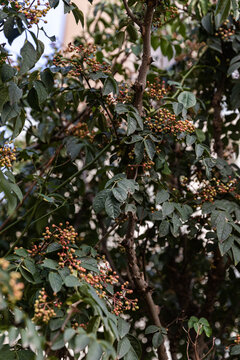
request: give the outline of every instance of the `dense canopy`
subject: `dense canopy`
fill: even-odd
[[[240,294],[240,170],[237,163],[240,141],[240,78],[240,8],[237,0],[137,0],[95,1],[87,17],[71,0],[63,0],[65,14],[72,12],[80,30],[74,42],[48,56],[43,66],[37,61],[44,58],[44,43],[38,38],[41,32],[54,43],[55,38],[44,30],[46,15],[59,7],[59,0],[11,1],[2,0],[0,7],[0,27],[10,48],[25,33],[25,40],[18,59],[14,60],[4,42],[0,47],[0,359],[13,360],[50,359],[123,360],[220,360],[225,358],[238,359],[240,354],[239,308]]]

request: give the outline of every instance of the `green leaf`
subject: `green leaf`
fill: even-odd
[[[64,347],[65,343],[64,341],[63,334],[60,334],[56,340],[51,347],[52,350],[58,350]]]
[[[109,194],[106,199],[105,204],[105,208],[106,212],[110,218],[114,219],[118,217],[119,216],[121,212],[120,207],[120,203],[116,200],[112,194]]]
[[[101,191],[95,196],[95,197],[93,201],[93,208],[96,213],[98,213],[105,208],[105,204],[108,194],[109,196],[110,191],[109,189],[105,189]]]
[[[195,325],[193,324],[198,323],[198,318],[194,316],[191,316],[188,322],[188,328],[190,329]]]
[[[153,335],[152,342],[154,348],[158,348],[163,342],[164,339],[162,334],[159,332],[157,332]]]
[[[20,68],[20,74],[24,74],[25,73],[29,70],[34,67],[34,66],[37,61],[37,53],[35,49],[32,44],[28,41],[27,40],[22,48],[21,47],[20,53],[22,58]]]
[[[90,344],[88,348],[88,352],[87,355],[86,360],[100,360],[103,352],[101,345],[96,341],[94,339]]]
[[[240,345],[236,345],[232,347],[231,348],[231,353],[230,351],[231,356],[240,355]]]
[[[121,48],[124,42],[125,38],[125,33],[126,32],[120,31],[116,33],[116,40],[118,44],[119,48]]]
[[[238,1],[236,0],[231,0],[233,12],[233,16],[236,21],[239,19],[239,8]]]
[[[120,338],[122,338],[129,332],[130,328],[131,325],[128,322],[121,318],[119,318],[118,321],[117,327],[119,334]]]
[[[156,148],[154,142],[149,138],[145,139],[144,138],[144,143],[145,149],[149,158],[150,158],[152,161],[156,152]]]
[[[129,350],[131,346],[129,339],[127,337],[123,337],[118,343],[117,350],[118,358],[120,359],[124,356],[126,355]]]
[[[168,235],[169,231],[169,226],[170,228],[169,222],[167,220],[163,220],[160,225],[159,228],[159,237],[166,237],[164,236]]]
[[[56,270],[58,267],[59,266],[57,261],[50,259],[45,259],[42,264],[42,266],[48,268]]]
[[[169,216],[169,215],[173,213],[174,209],[174,204],[170,202],[164,202],[162,206],[163,217]]]
[[[79,353],[80,351],[84,350],[89,343],[90,342],[90,338],[85,334],[80,334],[75,337],[75,353]]]
[[[64,280],[65,285],[68,287],[76,287],[82,284],[81,283],[80,281],[76,276],[72,275],[68,275]]]
[[[75,330],[71,328],[67,328],[68,329],[65,329],[64,334],[64,338],[65,344],[67,341],[68,343],[70,339],[71,340],[76,333],[76,331]]]
[[[71,4],[75,7],[72,11],[73,14],[76,22],[78,25],[79,20],[81,23],[82,27],[84,27],[84,16],[83,12],[79,9],[75,3],[73,3]]]
[[[204,142],[206,138],[205,133],[200,129],[195,129],[195,132],[199,141],[202,142]]]
[[[17,71],[16,70],[16,69],[7,64],[4,63],[1,67],[1,78],[3,82],[7,82],[11,80],[15,75]]]
[[[106,95],[107,95],[111,93],[116,94],[118,94],[118,85],[116,81],[116,80],[111,77],[109,77],[105,80],[102,93],[104,97]]]
[[[112,191],[113,194],[117,201],[118,200],[120,202],[124,202],[127,198],[127,191],[122,188],[119,187],[115,187]]]
[[[47,91],[43,82],[39,80],[33,82],[33,85],[35,89],[37,94],[39,106],[41,104],[47,99],[48,95]]]
[[[218,0],[215,12],[215,23],[217,28],[226,20],[230,12],[231,4],[231,0]]]
[[[21,98],[23,93],[22,94],[22,90],[13,82],[10,82],[9,86],[8,90],[9,88],[9,97],[10,105],[13,105],[14,103],[18,103]]]
[[[163,189],[162,190],[157,192],[156,199],[156,204],[161,204],[169,199],[170,195],[169,195],[168,191],[167,191]]]
[[[134,133],[137,127],[137,123],[135,119],[136,118],[131,117],[128,113],[127,122],[128,120],[127,135],[128,136]]]
[[[58,273],[54,272],[50,272],[48,276],[48,277],[52,290],[57,293],[58,292],[61,290],[62,286],[62,279],[60,275]]]
[[[186,109],[193,107],[196,103],[196,98],[194,94],[188,91],[183,91],[178,97],[178,102],[182,104]]]
[[[160,328],[158,326],[154,325],[152,325],[148,326],[145,330],[145,333],[146,335],[157,332],[158,331],[159,333]]]
[[[219,241],[224,241],[228,238],[232,231],[232,227],[227,221],[226,223],[225,217],[223,222],[219,221],[217,224],[217,234]]]
[[[136,163],[139,164],[142,162],[144,155],[144,144],[142,140],[141,142],[137,142],[134,147],[134,151]]]

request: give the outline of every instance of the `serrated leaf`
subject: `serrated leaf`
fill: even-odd
[[[116,80],[111,77],[109,77],[105,80],[102,93],[104,97],[105,96],[111,93],[116,94],[118,94],[118,85],[116,81]]]
[[[95,196],[95,197],[93,201],[93,208],[96,213],[98,213],[105,208],[105,202],[110,191],[109,189],[105,189],[101,191]]]
[[[124,202],[127,198],[127,190],[126,192],[123,188],[115,187],[112,191],[113,194],[117,201],[118,200],[120,202]]]
[[[145,149],[149,158],[150,158],[152,161],[156,152],[156,148],[154,142],[149,138],[145,139],[144,138],[144,143]]]
[[[106,199],[105,204],[105,208],[106,212],[110,218],[114,219],[118,217],[119,216],[121,212],[120,207],[120,203],[116,200],[112,194],[109,194]]]
[[[137,127],[137,123],[135,119],[128,114],[128,118],[127,119],[128,123],[127,132],[127,136],[128,136],[134,133]]]
[[[217,234],[219,241],[224,241],[228,238],[232,231],[232,227],[224,218],[224,221],[222,222],[219,221],[217,224]]]

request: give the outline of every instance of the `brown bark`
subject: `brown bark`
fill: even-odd
[[[135,95],[134,101],[134,105],[138,110],[140,115],[142,115],[142,105],[143,95],[146,85],[147,72],[152,61],[151,52],[151,30],[154,11],[157,2],[153,0],[149,0],[147,4],[147,8],[145,12],[143,25],[142,26],[142,30],[143,48],[142,61],[139,70],[138,77],[134,85]]]
[[[138,263],[135,249],[134,238],[134,233],[136,225],[136,216],[129,212],[129,220],[127,232],[126,236],[122,243],[126,250],[128,257],[129,266],[132,278],[136,289],[142,297],[143,296],[147,304],[149,314],[152,320],[155,325],[161,327],[161,323],[159,317],[159,307],[154,303],[150,289],[147,282],[144,278],[144,274],[140,270]],[[158,349],[158,356],[159,360],[169,360],[167,355],[164,343],[162,343]]]

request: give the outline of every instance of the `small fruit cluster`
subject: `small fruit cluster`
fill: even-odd
[[[90,43],[85,46],[81,45],[77,46],[69,42],[67,49],[63,51],[65,56],[60,52],[56,54],[53,60],[53,65],[60,67],[70,67],[68,74],[73,77],[87,76],[91,73],[94,73],[100,71],[107,74],[111,72],[110,67],[106,62],[99,62],[96,58],[96,53],[97,49],[96,46]]]
[[[122,103],[127,104],[132,103],[133,99],[133,92],[128,84],[124,83],[120,83],[122,84],[119,84],[119,92],[117,96],[116,95],[114,96],[111,94],[110,93],[107,97],[107,101],[108,105],[115,105],[118,103]]]
[[[163,134],[170,133],[175,136],[179,135],[179,133],[192,133],[196,130],[195,129],[194,125],[189,121],[187,119],[183,120],[177,120],[175,114],[172,114],[168,109],[162,108],[155,115],[151,117],[147,117],[145,120],[145,125],[153,132],[158,134],[163,133]]]
[[[202,204],[205,202],[214,202],[217,196],[230,193],[238,200],[239,195],[235,192],[237,188],[237,178],[233,179],[229,175],[229,182],[224,182],[214,177],[210,180],[204,180],[206,179],[201,180],[197,178],[194,179],[196,185],[189,183],[189,179],[185,177],[182,178],[181,181],[182,186],[186,187],[187,189],[195,194],[194,196],[195,200],[196,200]]]
[[[152,83],[151,84],[148,80],[147,82],[146,91],[145,91],[146,93],[150,98],[151,99],[158,101],[159,101],[167,94],[167,90],[164,81],[160,82],[158,79],[154,79],[156,80]]]
[[[89,130],[88,126],[86,122],[81,121],[67,130],[67,135],[72,135],[77,137],[81,139],[88,139],[89,141],[93,141],[95,134],[94,136],[94,132],[89,131]]]
[[[153,25],[156,27],[160,27],[164,25],[164,23],[170,20],[175,18],[178,14],[178,10],[176,6],[172,5],[166,5],[162,3],[161,4],[156,10],[155,15],[153,21]]]
[[[48,2],[37,0],[36,2],[35,0],[31,2],[27,0],[23,0],[22,2],[11,0],[11,2],[17,11],[25,16],[29,23],[28,27],[31,28],[33,24],[38,24],[41,19],[45,17],[51,8]],[[46,19],[45,21],[44,19],[44,23],[47,23]]]
[[[63,224],[61,222],[58,226],[54,224],[52,226],[53,230],[52,232],[48,226],[43,234],[45,240],[38,245],[34,244],[31,250],[27,250],[29,254],[33,257],[37,256],[44,257],[46,253],[45,251],[49,244],[54,242],[60,245],[61,249],[62,250],[57,253],[58,257],[58,264],[60,268],[67,267],[72,274],[74,270],[85,273],[86,269],[81,266],[81,262],[75,254],[75,249],[72,247],[75,243],[78,235],[73,227],[66,221],[66,227],[62,229]]]
[[[218,28],[218,30],[215,34],[215,36],[219,36],[223,41],[227,41],[235,34],[235,30],[228,19],[222,24],[222,26]]]
[[[0,293],[4,294],[4,298],[6,299],[7,298],[9,302],[13,304],[22,299],[23,293],[24,283],[19,281],[21,277],[20,273],[13,271],[8,272],[9,265],[10,265],[9,261],[3,258],[0,258]]]
[[[39,298],[35,301],[34,306],[34,317],[31,319],[36,323],[42,322],[44,323],[48,323],[51,318],[57,315],[55,311],[57,308],[61,308],[62,304],[58,299],[53,300],[49,298],[44,288],[43,287],[39,293]]]
[[[0,148],[0,167],[5,167],[9,168],[12,166],[12,162],[16,160],[16,148],[11,146],[11,142],[8,142],[10,143],[6,143],[3,147]]]
[[[48,226],[43,234],[44,241],[38,245],[34,245],[31,250],[27,250],[32,257],[37,257],[36,260],[39,263],[44,262],[47,247],[51,244],[56,243],[62,248],[57,253],[59,269],[68,268],[71,273],[76,273],[79,279],[89,284],[94,287],[100,297],[104,299],[111,308],[112,312],[118,315],[125,310],[137,310],[137,299],[130,299],[126,296],[133,291],[127,288],[128,283],[120,285],[118,275],[114,272],[113,272],[105,258],[106,257],[98,258],[98,264],[99,272],[90,272],[81,266],[81,261],[76,254],[76,242],[78,238],[78,234],[67,221],[65,228],[61,222],[58,226],[54,224],[52,226],[52,231]],[[41,314],[36,318],[42,319],[45,315],[44,322],[49,321],[49,316],[54,316],[52,309],[53,308],[48,301],[46,303],[47,295],[44,289],[43,289],[40,297],[36,303],[36,310],[40,307],[45,311],[38,311],[37,314]],[[121,286],[121,290],[114,293],[108,291],[109,285],[113,288]]]

